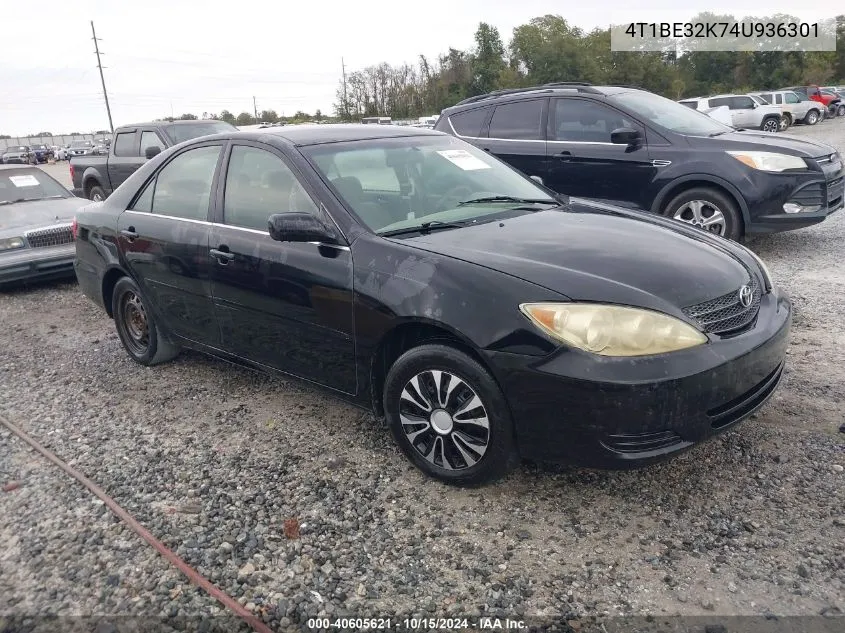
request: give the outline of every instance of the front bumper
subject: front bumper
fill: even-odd
[[[75,245],[71,243],[53,247],[35,248],[26,248],[0,254],[0,285],[64,278],[71,278],[75,275],[73,265],[75,254]]]
[[[524,457],[547,461],[562,461],[597,468],[625,468],[646,464],[683,450],[738,423],[759,408],[771,396],[781,379],[791,323],[791,304],[787,298],[771,292],[763,297],[755,326],[743,334],[723,339],[712,335],[709,344],[679,352],[635,359],[605,358],[565,348],[544,359],[491,351],[487,354],[511,408],[520,452]]]

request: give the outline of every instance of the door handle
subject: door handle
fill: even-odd
[[[227,250],[212,249],[208,252],[210,256],[218,260],[219,263],[224,265],[228,262],[234,260],[235,254]]]
[[[554,158],[559,159],[557,160],[567,161],[572,159],[572,155],[570,151],[566,150],[564,150],[554,155]]]
[[[131,242],[135,240],[139,235],[135,230],[135,226],[129,226],[128,228],[120,231],[121,235],[127,238]]]

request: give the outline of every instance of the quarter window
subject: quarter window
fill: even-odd
[[[611,134],[614,130],[625,127],[636,129],[643,133],[643,128],[637,123],[617,110],[598,103],[579,99],[556,99],[554,107],[551,138],[558,141],[611,143]]]
[[[136,136],[135,132],[125,132],[116,134],[114,142],[114,155],[121,157],[129,157],[138,155],[135,145]]]
[[[496,107],[490,123],[489,138],[528,140],[541,140],[545,137],[542,132],[542,120],[543,100],[537,100],[522,101],[504,104]]]
[[[219,144],[190,150],[179,155],[167,164],[158,174],[155,181],[147,187],[153,187],[151,209],[153,213],[187,219],[200,220],[207,220],[211,192],[214,175],[221,148]],[[141,203],[147,195],[146,190],[137,202]]]
[[[232,150],[227,173],[224,197],[224,222],[230,225],[266,231],[268,227],[268,220],[271,215],[290,212],[308,212],[316,215],[318,210],[316,205],[306,192],[289,167],[276,155],[261,149],[245,146],[235,146]]]
[[[471,137],[480,137],[484,123],[491,108],[479,108],[455,114],[449,117],[449,121],[457,134],[462,136]]]

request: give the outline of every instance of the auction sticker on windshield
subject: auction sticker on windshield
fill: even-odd
[[[29,175],[13,176],[9,176],[9,180],[17,187],[39,186],[39,183],[35,176],[28,174]]]
[[[445,150],[436,152],[457,166],[464,170],[471,170],[488,169],[491,167],[483,161],[464,150]]]

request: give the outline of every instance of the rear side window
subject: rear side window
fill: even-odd
[[[490,124],[489,137],[493,138],[527,140],[541,140],[545,137],[542,132],[542,115],[544,100],[536,99],[504,104],[496,107]]]
[[[450,116],[449,120],[456,133],[461,136],[472,137],[480,137],[483,125],[488,115],[490,108],[478,108],[471,110],[455,114]]]
[[[754,102],[751,98],[746,96],[740,97],[731,97],[731,109],[750,109],[754,107]]]
[[[135,142],[136,136],[135,132],[125,132],[116,134],[114,142],[114,155],[116,156],[125,157],[138,156],[137,150],[135,146]]]
[[[217,163],[222,147],[214,145],[190,150],[181,154],[168,163],[158,174],[155,180],[151,209],[153,213],[187,219],[200,220],[207,220],[212,184]],[[145,191],[138,203],[146,196]]]
[[[721,97],[719,98],[713,98],[708,100],[709,107],[713,108],[723,106],[731,106],[731,97]]]

